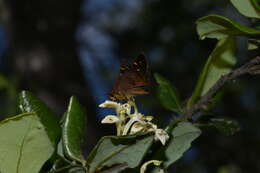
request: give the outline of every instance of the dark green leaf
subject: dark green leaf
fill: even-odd
[[[154,75],[156,80],[159,85],[157,93],[161,104],[167,109],[173,111],[175,111],[180,112],[181,110],[180,101],[176,90],[171,84],[171,83],[160,75],[158,74],[156,74]]]
[[[126,169],[128,167],[127,164],[119,164],[115,165],[111,166],[113,167],[105,168],[101,171],[98,173],[119,173]]]
[[[86,120],[85,122],[86,116],[85,112],[75,97],[71,97],[69,105],[66,113],[65,114],[65,118],[63,126],[62,135],[63,146],[65,155],[69,158],[73,160],[77,160],[83,164],[85,163],[84,155],[83,157],[81,147],[84,137],[84,131],[86,124],[85,126]]]
[[[180,158],[181,158],[184,153],[190,148],[192,141],[194,141],[201,133],[200,129],[199,129],[190,123],[188,122],[179,122],[176,127],[175,125],[177,124],[173,123],[174,127],[175,128],[168,128],[168,132],[171,129],[170,138],[166,146],[161,148],[156,154],[154,159],[163,161],[163,166],[165,169]]]
[[[243,26],[233,21],[222,16],[216,15],[209,15],[204,17],[200,18],[196,21],[197,27],[197,31],[199,35],[200,39],[210,38],[223,39],[232,36],[256,36],[260,34],[260,30],[257,30],[249,27]]]
[[[6,119],[0,122],[0,173],[38,173],[44,164],[52,155],[55,149],[46,132],[44,127],[39,118],[35,113],[25,113],[14,117]]]
[[[8,79],[6,79],[6,77],[0,74],[0,89],[8,88],[10,81],[9,83]]]
[[[19,107],[20,111],[24,113],[29,112],[35,112],[40,119],[40,120],[45,127],[45,128],[50,139],[55,146],[58,142],[60,137],[61,131],[61,129],[58,122],[58,119],[54,114],[47,106],[46,104],[36,97],[31,93],[27,91],[22,91],[19,96]]]
[[[206,64],[205,64],[197,82],[196,87],[191,97],[188,102],[188,107],[190,107],[202,96],[210,89],[221,76],[226,74],[230,72],[235,64],[236,63],[235,52],[235,41],[233,37],[229,37],[227,38],[219,41],[215,48],[211,54],[208,58]]]
[[[62,159],[61,158],[57,158],[59,159],[56,159],[52,166],[51,171],[50,169],[50,173],[56,173],[57,171],[57,170],[66,168],[66,166],[67,168],[69,164]]]
[[[245,16],[253,18],[260,18],[260,8],[258,4],[257,0],[230,0],[232,4],[236,7],[239,12]]]
[[[146,153],[151,145],[154,137],[145,135],[146,136],[139,136],[141,135],[136,136],[131,136],[122,137],[116,136],[107,136],[102,138],[95,147],[90,154],[87,160],[87,162],[89,166],[89,172],[92,173],[105,167],[110,167],[114,165],[123,164],[127,164],[129,169],[130,168],[134,168],[138,166],[141,162]]]
[[[211,122],[210,120],[209,125],[213,126],[219,130],[219,131],[228,136],[232,135],[239,131],[240,130],[240,126],[238,122],[235,120],[233,120],[225,118],[214,118],[216,119],[211,119]]]

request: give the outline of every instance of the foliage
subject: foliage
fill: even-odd
[[[200,75],[194,91],[188,100],[187,104],[179,98],[177,90],[172,86],[171,82],[166,79],[159,74],[155,74],[156,81],[159,85],[157,90],[158,100],[168,111],[173,111],[179,115],[178,119],[173,119],[165,129],[160,129],[153,123],[151,116],[145,116],[138,111],[137,107],[133,101],[123,104],[110,101],[104,103],[99,107],[115,108],[117,115],[108,115],[101,123],[115,123],[118,131],[118,136],[106,136],[102,137],[87,157],[83,153],[82,145],[84,137],[85,128],[87,124],[86,119],[86,112],[74,96],[70,100],[68,107],[64,115],[60,121],[50,108],[38,98],[28,91],[22,91],[19,96],[19,103],[18,107],[21,113],[13,117],[0,121],[0,173],[31,173],[46,172],[53,173],[60,172],[79,173],[112,172],[117,173],[125,171],[136,172],[144,172],[148,164],[153,164],[158,167],[153,168],[153,172],[163,172],[171,165],[181,158],[186,151],[191,147],[193,141],[199,137],[202,132],[197,126],[212,126],[228,135],[232,135],[240,129],[239,125],[236,121],[222,118],[213,118],[208,122],[204,123],[200,122],[200,117],[195,120],[200,123],[189,120],[193,118],[193,114],[186,116],[187,112],[199,103],[200,99],[207,95],[221,78],[226,75],[232,73],[232,69],[237,61],[235,55],[235,39],[239,36],[246,36],[252,50],[252,38],[256,43],[260,42],[254,38],[259,35],[260,31],[254,28],[244,26],[222,16],[216,15],[208,15],[197,20],[197,30],[200,39],[211,38],[218,39],[215,48],[209,56],[204,66]],[[247,17],[255,18],[259,18],[259,7],[255,0],[231,0],[232,3],[239,12]],[[9,85],[6,79],[0,76],[0,87],[5,87]],[[46,164],[52,165],[50,169],[45,167]],[[257,48],[258,44],[254,44],[253,49]],[[200,110],[202,116],[205,110]],[[207,101],[210,102],[215,98],[211,98]],[[218,90],[213,94],[218,94]]]

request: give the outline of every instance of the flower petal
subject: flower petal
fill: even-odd
[[[113,101],[107,100],[105,102],[99,105],[99,107],[104,108],[112,108],[116,109],[120,107],[121,105],[122,104]]]
[[[150,122],[151,121],[152,121],[154,117],[152,116],[144,116],[143,119]]]
[[[130,131],[130,134],[134,134],[138,132],[139,132],[144,129],[144,126],[139,122],[137,122],[133,124]]]
[[[108,115],[100,122],[104,124],[106,123],[110,124],[115,123],[121,120],[116,116],[114,115]]]
[[[166,133],[167,132],[162,129],[156,129],[155,132],[155,138],[156,140],[160,140],[160,141],[164,146],[166,142],[169,138],[169,135]]]

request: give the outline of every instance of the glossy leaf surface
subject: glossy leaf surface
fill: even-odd
[[[92,173],[106,166],[109,167],[119,164],[127,164],[128,168],[134,168],[138,166],[141,162],[147,151],[151,145],[153,141],[154,136],[127,136],[123,137],[115,136],[106,136],[101,139],[93,150],[90,154],[87,160],[88,165],[90,166],[89,168],[90,173]]]
[[[245,16],[252,18],[260,18],[260,8],[258,4],[257,0],[230,0],[231,2],[236,8],[239,12]]]
[[[43,165],[52,155],[55,149],[50,140],[45,130],[45,128],[35,113],[26,113],[7,119],[1,122],[0,123],[0,173],[38,173]]]
[[[63,126],[62,135],[62,141],[64,153],[67,157],[73,160],[76,160],[84,164],[85,160],[82,154],[81,146],[84,138],[84,132],[86,124],[85,117],[86,119],[86,114],[85,112],[75,97],[71,97],[67,111],[65,114],[65,118]]]
[[[50,139],[55,146],[58,142],[61,134],[61,129],[58,120],[57,116],[53,113],[47,105],[38,98],[31,93],[27,91],[22,91],[19,96],[19,107],[20,111],[24,113],[29,112],[35,112],[44,126]]]
[[[188,106],[190,107],[192,105],[211,88],[215,83],[221,76],[226,74],[231,71],[236,62],[235,53],[235,41],[233,37],[229,37],[227,38],[219,41],[215,48],[211,54],[208,58],[206,64],[205,64],[197,82],[196,87],[191,97],[188,102]]]
[[[240,25],[240,24],[236,22],[222,16],[218,15],[210,15],[203,17],[199,18],[196,22],[197,26],[197,32],[199,35],[200,39],[211,38],[215,38],[220,40],[231,36],[256,36],[260,35],[260,30],[256,30],[256,29]]]

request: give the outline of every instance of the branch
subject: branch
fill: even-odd
[[[225,75],[221,76],[221,77],[208,91],[208,92],[199,99],[196,104],[195,104],[190,108],[186,110],[184,115],[184,119],[188,119],[192,118],[193,115],[201,110],[202,110],[208,107],[211,102],[212,99],[216,94],[226,83],[235,79],[245,74],[249,74],[253,75],[260,74],[260,56],[258,56],[256,57],[247,63],[240,67],[232,71]]]

